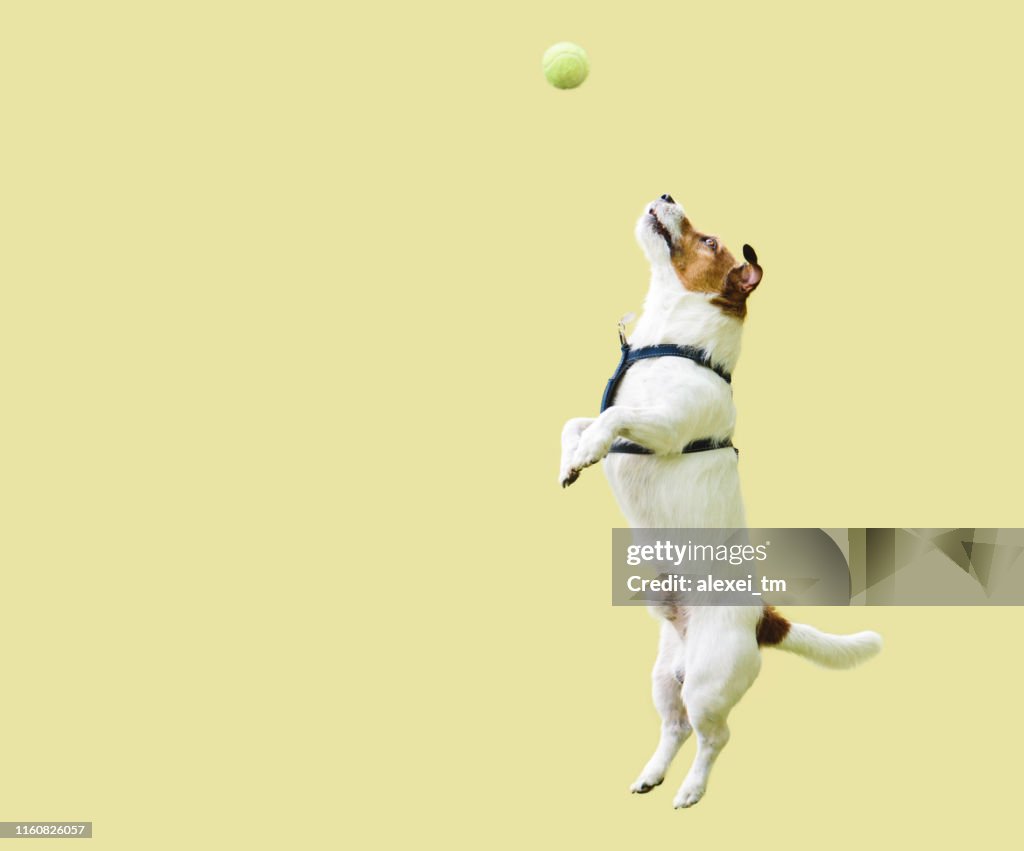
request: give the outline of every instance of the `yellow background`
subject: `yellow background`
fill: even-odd
[[[685,748],[663,788],[643,798],[626,791],[655,744],[658,723],[647,692],[657,626],[642,612],[609,606],[609,529],[623,522],[598,470],[564,493],[556,484],[559,427],[568,416],[592,414],[617,356],[614,322],[642,302],[647,270],[630,232],[645,201],[667,191],[734,250],[754,244],[766,273],[752,305],[735,390],[748,517],[753,526],[1020,526],[1020,159],[1020,20],[1007,3],[812,3],[168,3],[5,3],[0,14],[0,360],[3,378],[0,819],[94,820],[96,848],[624,848],[669,843],[708,847],[860,848],[906,842],[950,849],[989,835],[1012,841],[1022,747],[1018,609],[870,609],[789,611],[831,631],[877,628],[888,642],[881,658],[852,673],[825,672],[783,654],[768,654],[762,678],[733,715],[733,738],[699,807],[678,813],[669,806],[694,747]],[[540,75],[543,49],[566,38],[588,49],[593,72],[578,91],[554,91]]]

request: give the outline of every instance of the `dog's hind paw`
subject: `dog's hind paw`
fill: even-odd
[[[677,794],[673,802],[674,809],[688,808],[699,802],[702,798],[706,788],[699,786],[691,786],[685,782]]]
[[[630,786],[630,791],[634,794],[646,794],[661,784],[665,778],[661,777],[642,776]]]

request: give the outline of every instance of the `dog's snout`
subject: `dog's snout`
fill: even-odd
[[[664,194],[660,196],[660,200],[670,203],[675,203],[673,198],[668,194]]]

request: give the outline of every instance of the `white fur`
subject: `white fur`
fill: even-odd
[[[822,632],[809,625],[796,623],[792,623],[789,631],[781,643],[775,646],[802,656],[822,666],[837,669],[850,668],[877,654],[882,648],[882,638],[875,632],[865,631],[846,636],[838,636]]]
[[[614,405],[597,417],[571,419],[563,428],[560,482],[570,484],[583,469],[603,459],[605,471],[620,507],[633,528],[743,527],[746,523],[740,488],[736,452],[725,449],[682,455],[679,450],[694,439],[731,437],[736,419],[730,386],[714,372],[685,359],[667,357],[636,362],[620,383]],[[703,797],[713,763],[729,738],[728,714],[758,676],[762,664],[755,631],[763,610],[760,606],[659,607],[651,610],[662,619],[659,651],[652,675],[654,703],[663,721],[659,746],[630,789],[643,793],[660,784],[681,744],[695,731],[698,745],[695,759],[673,802],[676,808],[692,806]],[[636,227],[636,237],[651,264],[651,281],[642,314],[629,341],[633,347],[664,343],[695,346],[707,350],[715,363],[731,373],[738,361],[742,322],[711,305],[711,295],[684,290],[670,261],[669,249],[647,212],[651,210],[676,241],[685,215],[680,205],[659,200],[647,206]],[[848,667],[875,654],[881,648],[881,637],[869,631],[846,637],[829,635],[795,623],[779,647],[830,667]],[[607,454],[612,442],[620,436],[654,450],[655,455]]]

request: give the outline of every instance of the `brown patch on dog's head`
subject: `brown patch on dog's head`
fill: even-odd
[[[787,636],[791,623],[771,606],[766,606],[756,628],[756,638],[759,646],[770,646],[778,644]]]
[[[679,239],[670,245],[672,265],[683,287],[689,291],[716,294],[710,301],[725,313],[742,320],[746,315],[746,300],[761,281],[763,271],[756,261],[756,256],[750,246],[744,245],[744,257],[748,262],[739,265],[734,256],[716,237],[698,232],[693,227],[688,218],[684,217],[681,223],[681,234]]]

